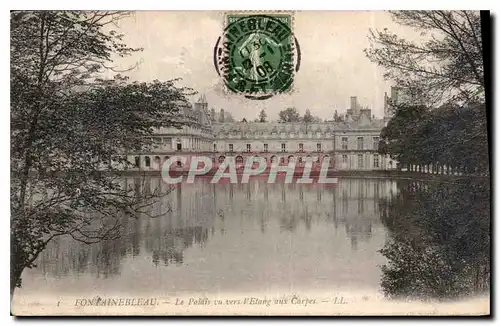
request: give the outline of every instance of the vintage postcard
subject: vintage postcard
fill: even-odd
[[[488,138],[490,23],[489,11],[279,11],[12,11],[10,16],[11,230],[11,313],[16,316],[80,315],[102,316],[145,315],[385,316],[402,315],[489,315],[491,267],[490,174]]]

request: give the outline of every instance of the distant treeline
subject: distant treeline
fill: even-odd
[[[379,152],[383,154],[388,154],[400,162],[401,167],[409,167],[414,166],[421,167],[431,165],[431,170],[438,171],[445,166],[459,172],[470,174],[489,175],[488,141],[486,111],[484,103],[470,103],[464,106],[454,105],[445,105],[432,110],[428,107],[416,105],[400,105],[394,107],[394,116],[382,131]]]

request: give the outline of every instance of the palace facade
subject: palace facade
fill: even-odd
[[[317,123],[248,122],[244,120],[240,122],[225,122],[223,109],[219,112],[209,111],[206,99],[203,95],[190,107],[183,110],[182,114],[186,123],[181,129],[173,127],[159,129],[154,137],[156,146],[150,152],[132,153],[128,155],[128,159],[139,170],[160,170],[164,161],[171,157],[202,155],[211,157],[214,167],[226,160],[234,160],[237,166],[243,166],[248,157],[257,156],[265,158],[268,163],[277,162],[284,165],[293,160],[299,167],[309,160],[315,163],[322,163],[325,158],[329,157],[330,169],[359,171],[376,170],[390,170],[396,168],[396,163],[388,157],[378,154],[379,134],[389,118],[387,93],[385,95],[384,118],[375,118],[370,109],[360,107],[356,97],[351,97],[350,105],[342,121],[328,121]],[[185,168],[180,160],[176,167]]]

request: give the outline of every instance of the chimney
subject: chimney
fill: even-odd
[[[355,96],[351,96],[350,99],[350,109],[355,112],[356,112],[357,108],[357,97]]]
[[[212,107],[210,114],[210,119],[211,121],[215,121],[215,115],[216,117],[215,111],[214,107],[213,109]]]
[[[219,122],[223,123],[224,121],[224,109],[220,109]]]

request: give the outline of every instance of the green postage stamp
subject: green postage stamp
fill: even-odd
[[[217,72],[222,79],[227,92],[241,94],[250,99],[266,99],[280,93],[288,92],[292,89],[294,74],[298,71],[300,64],[300,48],[296,39],[293,34],[293,18],[291,13],[268,13],[264,14],[242,13],[233,13],[225,15],[225,28],[222,36],[218,39],[214,51],[214,61]]]

